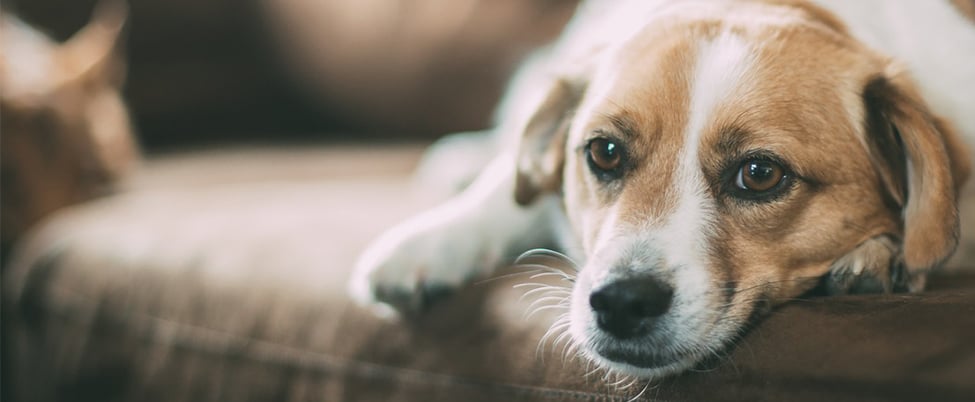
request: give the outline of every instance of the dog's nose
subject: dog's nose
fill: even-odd
[[[603,330],[620,339],[625,339],[645,335],[650,329],[655,318],[661,316],[669,309],[673,294],[673,288],[653,278],[636,278],[615,281],[593,292],[590,297],[590,304],[596,316],[598,326]]]

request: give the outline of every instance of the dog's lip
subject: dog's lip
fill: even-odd
[[[652,369],[670,366],[685,361],[688,357],[682,355],[673,353],[665,355],[653,352],[647,353],[636,353],[632,350],[627,350],[623,348],[605,347],[594,351],[606,359],[616,363],[620,363],[643,369]]]

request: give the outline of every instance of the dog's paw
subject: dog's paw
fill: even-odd
[[[370,308],[380,316],[390,318],[399,315],[414,315],[424,312],[433,304],[498,262],[501,256],[489,251],[488,243],[473,233],[465,233],[455,224],[429,225],[421,216],[387,232],[366,249],[358,261],[349,287],[350,295],[360,304]]]
[[[863,294],[901,292],[905,291],[914,292],[923,290],[926,280],[926,274],[907,272],[900,260],[899,246],[887,236],[878,236],[862,243],[854,250],[833,263],[825,280],[825,287],[828,294]]]

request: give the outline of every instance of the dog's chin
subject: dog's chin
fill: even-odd
[[[692,367],[700,361],[703,357],[696,354],[688,354],[684,355],[673,353],[638,352],[631,349],[609,346],[605,346],[588,350],[588,354],[591,360],[604,367],[616,373],[642,378],[659,378],[679,373]]]

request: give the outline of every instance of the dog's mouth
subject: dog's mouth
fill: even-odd
[[[598,364],[609,370],[622,374],[642,378],[658,378],[674,375],[699,365],[706,364],[715,354],[719,350],[723,350],[723,342],[717,342],[712,345],[699,344],[692,341],[688,343],[678,343],[673,341],[645,339],[641,341],[630,340],[626,341],[611,340],[602,335],[598,335],[588,341],[589,356]],[[720,334],[714,334],[718,336],[715,340],[720,339]]]
[[[660,353],[640,351],[635,351],[627,348],[611,347],[604,347],[593,350],[602,357],[612,362],[623,364],[640,369],[658,369],[681,364],[693,359],[689,356],[673,353],[664,354]]]

